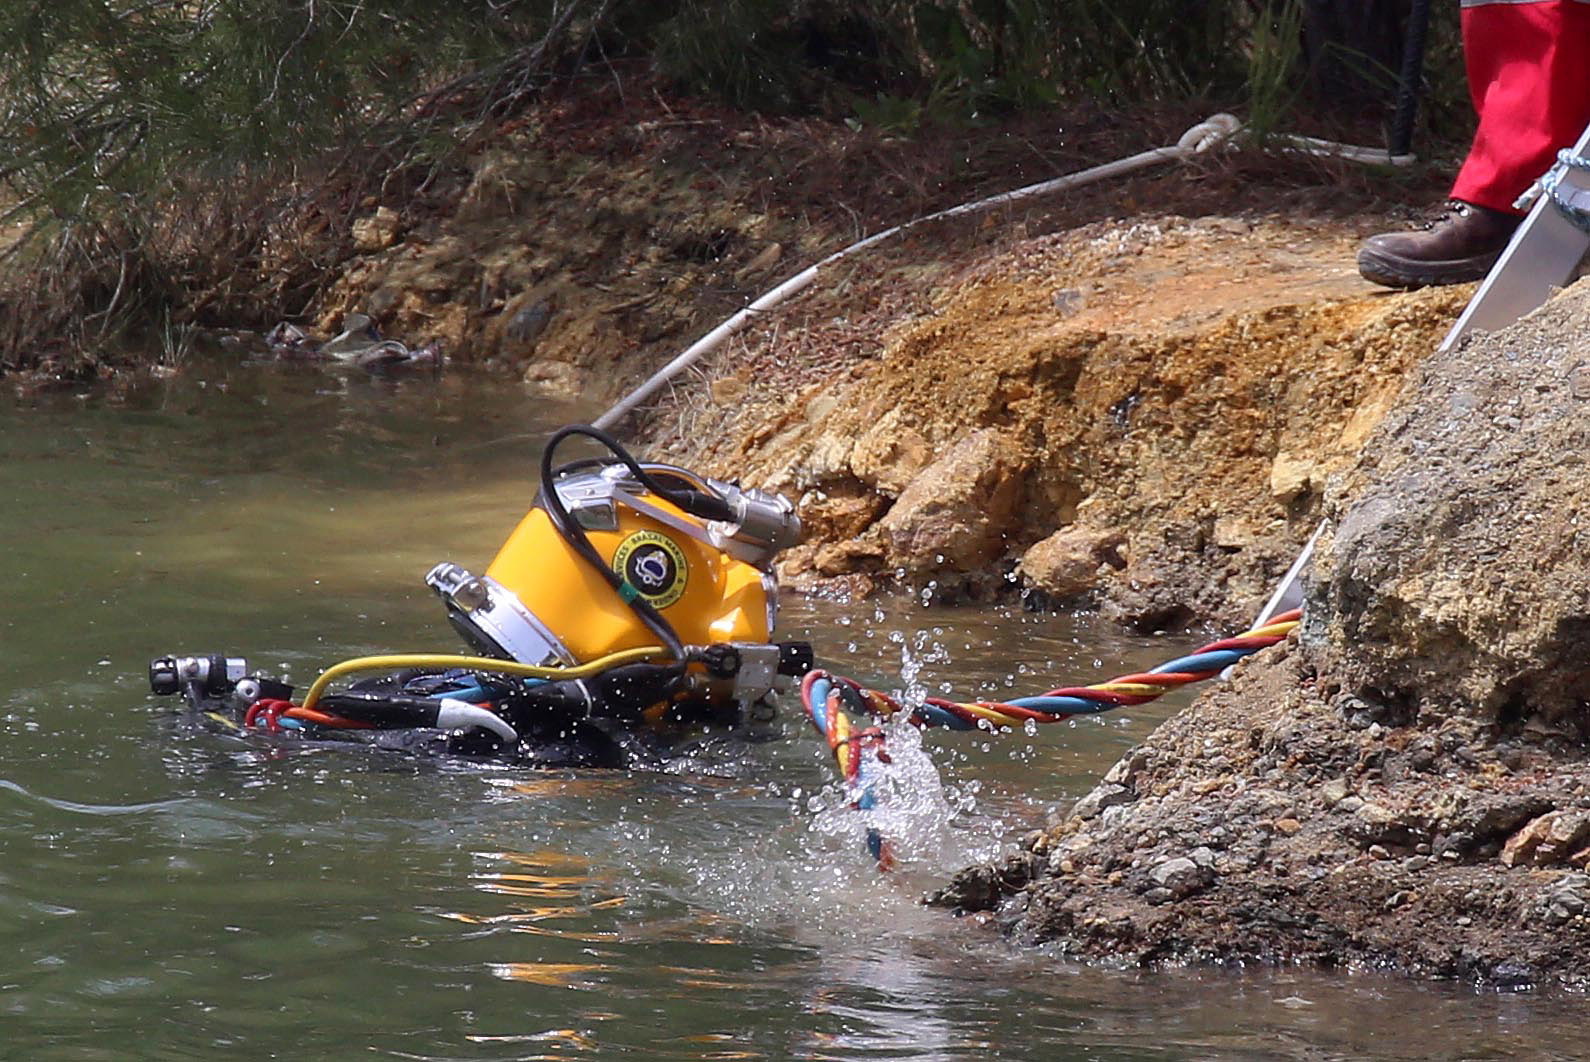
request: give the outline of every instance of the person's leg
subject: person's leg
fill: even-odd
[[[1387,286],[1412,287],[1459,282],[1482,278],[1500,255],[1521,215],[1512,205],[1515,199],[1549,168],[1559,148],[1572,145],[1590,122],[1590,0],[1464,0],[1462,24],[1470,92],[1479,120],[1475,140],[1453,187],[1454,209],[1425,231],[1385,234],[1369,238],[1359,253],[1358,265],[1364,278]]]
[[[1468,79],[1473,103],[1479,120],[1473,144],[1453,186],[1452,198],[1494,210],[1517,214],[1513,202],[1552,165],[1559,149],[1574,144],[1590,121],[1590,3],[1585,0],[1537,0],[1525,3],[1490,0],[1465,0],[1461,17]]]

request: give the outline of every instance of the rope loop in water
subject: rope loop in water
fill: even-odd
[[[1237,661],[1286,639],[1301,621],[1301,609],[1294,609],[1238,636],[1209,643],[1194,652],[1149,670],[1086,686],[1060,687],[1039,695],[1011,700],[959,702],[929,697],[914,707],[851,680],[819,669],[807,673],[801,685],[802,706],[813,727],[827,740],[842,778],[860,790],[851,805],[861,810],[876,806],[876,795],[869,773],[889,762],[883,732],[876,727],[856,730],[843,704],[848,700],[876,718],[887,720],[904,715],[913,725],[964,731],[1023,727],[1028,723],[1050,723],[1083,714],[1098,714],[1124,706],[1144,704],[1185,685],[1215,677]],[[868,847],[883,870],[893,866],[894,855],[875,827],[868,830]]]

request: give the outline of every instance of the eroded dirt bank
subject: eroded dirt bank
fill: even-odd
[[[678,99],[645,82],[627,86],[580,86],[549,100],[435,174],[420,194],[404,189],[359,203],[345,229],[324,232],[337,277],[300,322],[329,337],[348,313],[359,312],[411,346],[435,340],[453,361],[487,366],[547,394],[610,402],[693,340],[773,285],[863,235],[956,204],[1171,140],[1198,115],[1155,114],[1125,139],[1116,116],[1081,111],[1035,116],[913,140],[818,120],[762,119],[695,100]],[[1134,199],[1156,198],[1199,213],[1221,207],[1229,160],[1175,175],[1152,174],[890,243],[777,315],[769,326],[799,348],[779,359],[806,380],[874,354],[884,327],[923,306],[944,277],[1015,235],[1063,230],[1086,220],[1132,213]],[[1278,207],[1311,198],[1285,170],[1286,180],[1262,188],[1255,201]],[[642,430],[667,431],[667,413],[637,423]]]
[[[1355,226],[1337,219],[1156,218],[1084,226],[981,256],[934,286],[926,305],[889,322],[877,355],[816,379],[769,388],[780,352],[776,343],[720,370],[701,429],[672,444],[680,458],[798,496],[809,541],[783,564],[786,577],[809,584],[832,580],[863,587],[900,576],[948,595],[986,595],[1017,579],[1053,603],[1098,602],[1114,618],[1145,630],[1178,627],[1194,620],[1246,621],[1316,524],[1325,485],[1352,459],[1387,409],[1405,373],[1435,346],[1469,292],[1373,293],[1352,270]]]
[[[937,900],[970,911],[990,911],[1006,932],[1082,955],[1124,955],[1142,961],[1220,959],[1368,964],[1510,985],[1589,983],[1582,960],[1590,933],[1590,765],[1583,757],[1590,717],[1590,487],[1583,463],[1590,448],[1590,286],[1581,283],[1524,323],[1425,361],[1353,467],[1326,492],[1331,534],[1321,543],[1299,639],[1244,663],[1233,682],[1208,694],[1122,758],[1056,828],[1034,834],[1016,858],[963,873]]]

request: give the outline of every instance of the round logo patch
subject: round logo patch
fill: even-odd
[[[665,608],[678,601],[685,591],[687,579],[687,566],[685,554],[673,540],[656,531],[639,531],[630,535],[620,544],[613,557],[612,568],[654,608]]]

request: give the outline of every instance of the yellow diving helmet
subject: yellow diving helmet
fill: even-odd
[[[550,439],[541,461],[542,483],[534,504],[480,577],[452,563],[438,564],[425,580],[442,597],[451,620],[467,642],[482,654],[536,665],[575,666],[624,649],[661,645],[677,660],[732,658],[736,699],[753,700],[774,686],[782,647],[770,643],[777,614],[777,588],[771,565],[776,554],[799,540],[800,522],[786,497],[705,478],[675,466],[637,462],[620,444],[598,430],[581,425],[563,428]],[[556,446],[575,434],[597,439],[615,456],[554,467]]]

